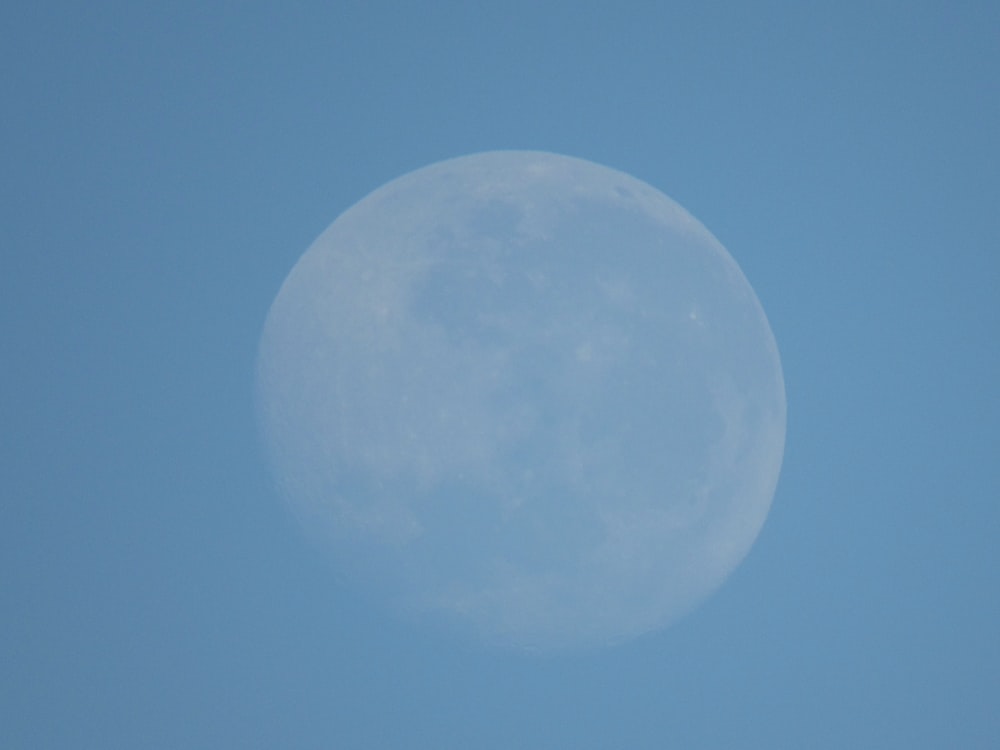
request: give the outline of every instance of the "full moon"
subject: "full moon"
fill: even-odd
[[[309,536],[329,551],[342,578],[397,611],[470,633],[489,642],[533,650],[593,647],[620,642],[668,625],[716,590],[748,553],[768,515],[784,452],[786,405],[779,353],[763,309],[737,264],[711,233],[669,197],[627,174],[583,160],[544,152],[500,151],[441,161],[388,182],[346,211],[327,228],[290,271],[266,318],[257,364],[257,406],[261,430],[279,490]]]

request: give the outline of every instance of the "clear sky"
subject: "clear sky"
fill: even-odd
[[[991,2],[687,3],[195,3],[5,3],[0,10],[0,456],[0,746],[7,748],[443,748],[996,747],[1000,740],[1000,396],[1000,90],[1000,8]],[[788,398],[786,460],[769,520],[745,563],[710,601],[672,628],[618,648],[545,658],[479,649],[397,622],[346,591],[276,497],[254,432],[253,365],[264,316],[285,275],[308,245],[340,212],[389,179],[442,158],[505,148],[550,150],[625,170],[667,193],[707,225],[736,258],[762,300],[781,350]]]

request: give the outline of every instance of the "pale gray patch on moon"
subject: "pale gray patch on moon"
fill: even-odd
[[[540,649],[597,645],[620,641],[667,625],[716,589],[747,554],[767,516],[783,456],[786,399],[777,349],[761,305],[735,262],[712,235],[676,203],[638,179],[582,160],[540,152],[491,152],[440,162],[390,182],[345,212],[312,245],[286,279],[265,323],[258,360],[258,410],[278,486],[306,529],[331,549],[348,578],[404,609],[472,629],[487,640]]]

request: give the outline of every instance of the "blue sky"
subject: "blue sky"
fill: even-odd
[[[1000,739],[1000,597],[1000,460],[1000,342],[998,8],[992,3],[631,3],[457,3],[13,4],[0,8],[2,196],[0,203],[0,745],[7,747],[579,748],[748,747],[994,747]],[[747,561],[712,599],[673,628],[615,649],[541,659],[473,648],[393,620],[346,591],[276,498],[254,433],[253,366],[261,325],[282,279],[308,245],[339,213],[390,178],[443,158],[502,148],[542,149],[577,156],[628,172],[666,192],[706,224],[739,262],[767,311],[782,354],[788,401],[786,459],[771,515]]]

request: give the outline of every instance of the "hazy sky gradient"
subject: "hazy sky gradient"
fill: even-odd
[[[1000,599],[996,594],[1000,569],[1000,344],[999,11],[996,3],[670,3],[660,9],[589,2],[423,3],[10,3],[0,7],[0,154],[0,746],[7,748],[442,748],[995,747],[1000,739]],[[473,649],[396,622],[343,590],[323,556],[303,541],[267,477],[252,419],[253,363],[263,318],[285,275],[308,245],[340,212],[391,178],[442,158],[501,148],[541,149],[578,156],[628,172],[669,194],[709,227],[738,261],[763,303],[781,350],[789,403],[785,465],[769,521],[746,562],[712,600],[671,629],[613,650],[543,659]]]

